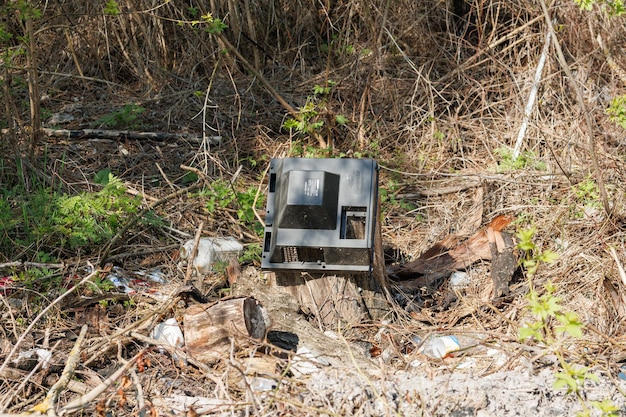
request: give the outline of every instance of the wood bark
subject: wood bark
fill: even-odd
[[[498,216],[487,225],[465,241],[454,235],[450,235],[434,245],[414,261],[392,267],[390,271],[397,281],[401,281],[401,287],[408,288],[416,288],[428,286],[457,270],[463,270],[479,260],[492,260],[492,278],[497,289],[496,296],[508,293],[508,284],[516,266],[516,259],[513,251],[514,243],[510,235],[502,231],[511,221],[510,217]]]
[[[267,329],[267,320],[263,308],[257,300],[251,297],[238,298],[221,300],[212,305],[191,305],[184,314],[184,331],[185,343],[188,353],[195,359],[204,363],[212,363],[228,357],[232,348],[239,349],[252,344],[254,339],[264,339]]]
[[[493,297],[496,298],[509,295],[509,284],[517,266],[517,258],[514,251],[515,246],[512,238],[510,234],[503,232],[494,232],[488,229],[489,244],[491,255],[491,275],[493,283]]]

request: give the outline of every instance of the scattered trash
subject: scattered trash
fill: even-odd
[[[38,348],[36,349],[31,349],[26,351],[20,352],[17,358],[13,360],[14,363],[18,363],[23,360],[27,359],[31,359],[34,354],[38,357],[38,361],[42,364],[42,369],[47,369],[50,361],[52,357],[52,353],[46,349]]]
[[[618,374],[618,379],[622,381],[626,380],[626,365],[622,365],[620,368],[620,372]]]
[[[453,352],[461,350],[461,346],[458,340],[455,336],[432,336],[423,343],[421,351],[426,356],[439,359],[444,358]]]
[[[448,357],[455,352],[476,346],[480,343],[483,338],[481,335],[462,336],[450,335],[433,335],[422,343],[422,339],[418,336],[414,336],[411,341],[418,346],[421,344],[418,352],[423,354],[431,358],[440,359]]]
[[[124,272],[121,268],[117,267],[113,267],[107,278],[116,288],[123,292],[127,294],[132,294],[136,292],[135,290],[130,287],[130,281],[124,276]]]
[[[243,245],[230,236],[229,238],[203,238],[199,240],[197,254],[193,262],[194,268],[202,273],[208,273],[212,270],[214,263],[235,259],[240,255],[243,250]],[[180,248],[179,255],[181,260],[186,260],[191,257],[194,246],[194,240],[189,240]]]
[[[449,284],[451,290],[460,290],[464,289],[468,287],[471,281],[471,279],[468,273],[461,271],[457,271],[452,273],[450,277]]]
[[[249,384],[252,391],[256,392],[260,392],[271,391],[277,387],[277,383],[274,379],[263,377],[253,377],[249,379]]]
[[[4,295],[7,295],[11,293],[15,287],[15,283],[12,276],[3,276],[5,277],[0,277],[0,293]]]
[[[291,372],[297,377],[300,377],[304,375],[309,375],[320,370],[320,366],[329,366],[330,364],[325,358],[318,353],[313,352],[308,348],[303,346],[298,349],[292,361],[290,368]]]
[[[165,278],[165,274],[158,268],[154,269],[146,270],[135,272],[136,275],[142,276],[154,283],[159,284],[164,284],[168,282]]]
[[[184,345],[184,337],[181,329],[176,319],[170,318],[158,324],[152,331],[150,335],[155,340],[166,343],[177,348],[182,348]],[[172,355],[174,361],[178,359],[177,355]]]
[[[120,291],[126,294],[136,294],[140,293],[151,296],[158,299],[166,297],[160,291],[160,286],[167,283],[164,273],[159,269],[142,270],[138,271],[128,272],[119,267],[113,267],[107,277],[108,280]]]
[[[176,319],[171,318],[160,323],[152,330],[151,335],[152,338],[158,341],[163,341],[168,343],[169,345],[181,348],[184,346],[184,337]]]

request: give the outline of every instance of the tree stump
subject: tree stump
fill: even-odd
[[[263,308],[257,300],[251,297],[238,298],[221,300],[212,305],[191,305],[184,314],[184,333],[185,343],[188,353],[197,360],[209,364],[228,356],[233,345],[232,338],[236,349],[250,345],[251,339],[264,339],[267,329],[267,321]]]

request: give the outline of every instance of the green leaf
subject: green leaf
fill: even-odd
[[[553,385],[554,389],[559,390],[557,389],[567,388],[568,393],[576,392],[578,388],[578,384],[575,378],[570,375],[569,373],[560,372],[555,374],[556,379]]]
[[[518,239],[519,243],[518,244],[518,248],[522,250],[534,250],[536,246],[533,242],[533,238],[537,232],[537,228],[534,226],[523,230],[519,230],[516,235]]]
[[[318,130],[323,127],[324,123],[324,121],[317,121],[319,122],[311,123],[311,128],[314,130]]]
[[[108,167],[97,172],[94,177],[94,182],[98,184],[104,185],[108,184],[110,180],[110,176],[112,176],[111,171]]]
[[[609,107],[606,111],[610,121],[615,123],[625,129],[626,129],[626,95],[613,98]]]
[[[535,329],[528,327],[522,327],[519,331],[519,339],[523,341],[524,340],[531,338],[536,338],[537,331]]]
[[[590,401],[590,405],[599,410],[603,413],[603,416],[610,417],[617,417],[618,415],[617,411],[620,409],[616,406],[613,401],[608,399],[605,399],[601,401]]]
[[[319,85],[315,85],[313,88],[313,91],[315,95],[321,95],[328,94],[330,90],[330,88],[328,87],[323,87]]]
[[[287,129],[297,129],[298,127],[298,123],[299,123],[296,119],[290,118],[291,119],[287,119],[283,124],[283,127]]]
[[[546,263],[551,263],[555,261],[559,258],[558,254],[550,250],[544,250],[539,257],[539,260]]]
[[[117,16],[121,13],[120,11],[119,4],[114,0],[108,0],[105,4],[103,10],[104,15]]]
[[[345,125],[348,121],[347,117],[343,115],[336,115],[335,118],[336,123],[340,125]]]
[[[580,321],[577,313],[568,311],[562,314],[556,315],[557,320],[564,325],[556,327],[556,331],[559,333],[566,333],[573,337],[579,338],[583,335],[582,331],[585,325]]]
[[[578,5],[579,6],[581,10],[591,11],[594,3],[595,3],[595,0],[574,0],[574,3]]]

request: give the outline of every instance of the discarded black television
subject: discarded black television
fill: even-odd
[[[265,223],[264,243],[262,257],[262,268],[266,270],[297,270],[313,272],[368,272],[372,270],[374,251],[374,233],[376,228],[378,201],[378,164],[372,159],[344,159],[283,158],[270,160],[269,185]]]

